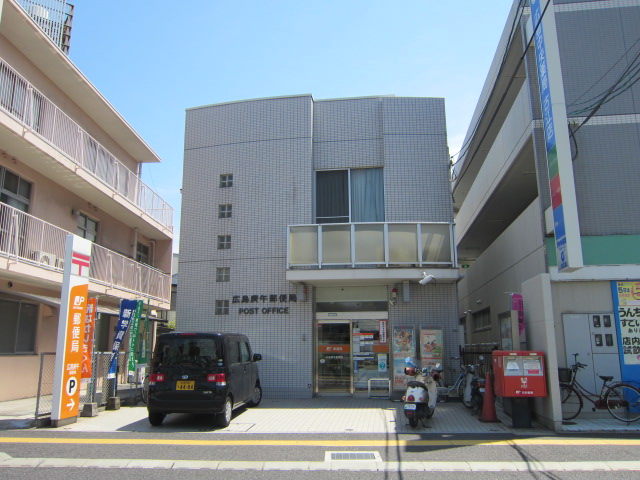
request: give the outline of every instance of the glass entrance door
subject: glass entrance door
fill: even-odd
[[[317,329],[318,349],[317,356],[318,394],[352,394],[351,339],[351,321],[343,322],[318,322]]]

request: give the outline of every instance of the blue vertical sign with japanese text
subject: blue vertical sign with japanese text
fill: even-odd
[[[558,156],[550,86],[549,81],[547,57],[542,20],[542,12],[539,0],[530,0],[532,20],[534,29],[536,58],[541,104],[543,119],[550,187],[557,255],[558,259],[558,270],[563,271],[569,267],[569,260],[567,250],[567,243],[564,212],[560,176],[558,164]]]
[[[126,300],[122,299],[120,305],[120,311],[118,324],[116,330],[112,347],[112,352],[110,360],[110,364],[107,378],[112,379],[116,378],[119,351],[128,329],[132,322],[138,321],[141,315],[142,309],[142,302],[138,300]]]

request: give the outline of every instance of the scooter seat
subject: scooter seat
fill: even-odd
[[[416,381],[409,381],[407,385],[410,387],[415,388],[420,387],[426,390],[427,390],[427,386],[424,383]]]

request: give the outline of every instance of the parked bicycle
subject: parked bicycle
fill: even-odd
[[[638,420],[640,416],[640,389],[630,384],[623,382],[612,382],[613,376],[598,376],[603,382],[599,395],[588,390],[577,381],[577,371],[588,366],[577,361],[578,354],[574,353],[574,364],[564,371],[560,371],[562,378],[562,373],[570,375],[567,382],[560,381],[560,388],[562,407],[562,420],[570,420],[578,416],[583,408],[585,399],[593,404],[592,411],[607,409],[612,416],[618,420],[629,423]]]
[[[445,403],[450,396],[460,398],[466,407],[471,408],[474,406],[472,399],[472,382],[475,377],[477,369],[479,365],[464,365],[462,362],[460,357],[451,357],[452,359],[460,361],[460,372],[456,380],[452,386],[448,388],[446,394],[438,398]]]

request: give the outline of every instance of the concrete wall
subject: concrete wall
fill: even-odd
[[[456,238],[461,239],[470,227],[478,214],[488,201],[522,151],[531,134],[531,117],[528,88],[525,84],[520,90],[494,142],[492,143],[480,170],[460,210],[456,215]]]
[[[523,282],[524,312],[527,331],[527,338],[528,350],[540,351],[544,354],[547,379],[547,397],[531,399],[532,408],[537,421],[555,431],[562,431],[560,401],[558,382],[558,368],[556,339],[554,331],[553,298],[550,278],[548,274],[542,274]]]
[[[463,270],[464,278],[458,283],[459,312],[469,311],[476,312],[486,308],[490,309],[492,324],[491,329],[484,329],[480,331],[473,331],[472,314],[466,315],[466,326],[468,334],[468,343],[488,343],[496,341],[499,337],[500,328],[498,318],[499,314],[510,310],[510,293],[521,293],[523,282],[545,272],[544,243],[540,233],[542,226],[542,219],[539,202],[535,200],[519,217],[468,269]]]

